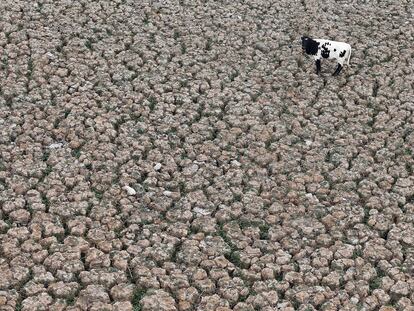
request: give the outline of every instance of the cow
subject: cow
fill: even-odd
[[[319,74],[321,70],[321,58],[330,59],[336,59],[338,62],[338,66],[332,76],[337,76],[341,71],[343,67],[345,60],[348,66],[351,55],[351,46],[347,43],[328,40],[322,39],[313,39],[307,36],[303,36],[301,39],[302,43],[302,48],[305,54],[313,56],[316,66],[316,73]]]

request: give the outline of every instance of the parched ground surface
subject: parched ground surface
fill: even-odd
[[[270,0],[234,1],[36,0],[1,0],[0,11],[0,310],[268,310],[413,310],[414,298],[414,142],[413,1],[276,1]],[[353,50],[350,67],[345,67],[339,77],[331,77],[336,63],[324,61],[321,76],[316,76],[313,62],[302,54],[298,41],[303,34],[351,43]]]

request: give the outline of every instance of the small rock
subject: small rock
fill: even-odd
[[[232,160],[231,163],[232,165],[236,167],[240,167],[241,165],[241,163],[240,162],[236,160]]]
[[[196,207],[192,210],[195,212],[204,216],[209,215],[210,213],[210,212],[204,209],[197,207]]]
[[[61,143],[53,143],[47,147],[50,149],[58,149],[62,147],[63,147],[64,144],[60,142]]]
[[[133,196],[136,195],[136,192],[132,187],[128,186],[124,186],[123,189],[126,190],[126,191],[129,196]]]
[[[152,168],[157,171],[161,169],[162,166],[161,163],[156,163],[156,165]]]
[[[267,47],[265,43],[260,41],[261,42],[257,42],[255,46],[255,48],[261,51],[261,52],[266,54],[269,50],[269,48]]]

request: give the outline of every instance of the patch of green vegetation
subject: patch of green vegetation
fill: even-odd
[[[233,194],[233,200],[236,202],[240,202],[242,198],[242,195],[240,194]]]
[[[182,54],[186,54],[187,48],[184,42],[182,42],[181,45],[181,52]]]
[[[270,138],[267,140],[266,140],[265,144],[265,148],[268,150],[270,150],[272,145],[275,141],[276,140],[272,137]]]
[[[143,20],[144,24],[147,25],[149,24],[149,18],[148,14],[145,14]]]
[[[211,140],[213,140],[217,138],[219,131],[217,128],[214,128],[211,133]]]
[[[352,256],[352,259],[355,259],[359,257],[362,257],[362,253],[361,249],[355,249]]]
[[[45,150],[42,156],[42,161],[45,162],[47,161],[50,155],[50,152],[47,150]]]
[[[53,169],[52,170],[52,166],[48,165],[47,166],[44,172],[44,175],[47,176],[51,173]]]
[[[180,32],[178,30],[174,30],[174,32],[173,36],[174,40],[177,40],[180,36]]]
[[[232,251],[232,252],[225,254],[225,258],[228,260],[236,266],[240,268],[244,268],[244,266],[242,262],[241,263],[240,253],[237,251]]]
[[[260,233],[260,239],[263,240],[268,240],[269,238],[269,232],[270,226],[267,224],[261,224],[263,225],[259,225]]]
[[[75,148],[77,149],[73,149],[71,153],[73,157],[79,158],[81,154],[80,148]]]
[[[406,202],[409,203],[414,203],[414,195],[411,195],[406,197]]]
[[[207,40],[205,47],[205,50],[210,51],[212,48],[213,41],[212,38],[209,37]]]
[[[244,219],[240,219],[238,222],[239,225],[242,230],[248,227],[260,227],[262,224],[262,222],[258,221],[253,221]]]
[[[103,192],[96,189],[97,188],[92,188],[93,193],[94,191],[95,197],[99,200],[101,200],[103,197]]]
[[[151,33],[150,36],[150,42],[154,44],[156,43],[156,40],[155,33]]]
[[[178,186],[179,184],[179,189],[181,194],[185,194],[186,193],[186,189],[185,182],[183,181],[179,181]]]
[[[158,103],[157,100],[154,96],[150,96],[148,99],[150,111],[153,111],[154,110],[157,103]]]
[[[137,133],[140,134],[144,134],[146,132],[145,129],[139,127],[138,129],[137,127]]]
[[[363,223],[368,225],[368,222],[370,217],[369,213],[369,209],[367,212],[366,210],[364,215],[363,222]]]
[[[43,7],[43,3],[39,2],[37,2],[37,4],[36,11],[40,13],[42,11]]]
[[[170,259],[172,262],[176,262],[177,260],[177,254],[179,253],[180,249],[182,243],[181,242],[177,243],[174,247],[173,252],[171,254]]]
[[[137,288],[134,292],[133,295],[132,300],[131,302],[133,307],[133,311],[140,311],[142,310],[141,301],[144,296],[145,296],[146,292],[147,291],[141,288]]]
[[[2,62],[1,69],[3,70],[7,68],[9,64],[8,58],[7,56],[3,56],[1,60]]]
[[[7,40],[7,44],[10,44],[11,40],[10,38],[11,32],[11,31],[9,31],[5,33],[5,36]]]
[[[197,226],[192,225],[190,228],[190,231],[192,235],[195,235],[199,233],[200,232],[200,228]]]
[[[32,58],[30,57],[28,61],[27,70],[27,76],[28,80],[32,80],[31,79],[33,75],[34,66]]]
[[[86,48],[92,51],[93,50],[92,41],[88,38],[85,42],[85,44]]]
[[[46,209],[47,211],[50,206],[50,202],[46,195],[44,194],[41,195],[42,201],[42,203],[45,205]]]
[[[53,124],[54,128],[57,129],[58,128],[61,121],[61,119],[60,118],[56,118]]]
[[[382,283],[382,279],[381,277],[377,277],[373,279],[372,279],[369,284],[369,287],[371,292],[376,289],[380,288]]]
[[[184,88],[188,87],[188,80],[184,79],[186,80],[182,80],[180,81],[180,85],[183,89]]]
[[[380,87],[380,86],[377,80],[374,82],[372,94],[373,97],[377,97],[378,91]]]
[[[245,302],[249,296],[249,294],[244,294],[246,295],[241,295],[239,296],[239,300],[237,301],[241,302]]]

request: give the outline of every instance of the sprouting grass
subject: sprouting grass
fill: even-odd
[[[362,251],[359,249],[355,249],[352,256],[352,259],[355,259],[359,257],[362,257]]]
[[[372,279],[370,283],[369,282],[369,287],[371,291],[372,291],[381,287],[382,282],[382,278],[381,277],[377,277],[373,279]]]
[[[88,39],[85,41],[85,45],[88,49],[92,51],[93,49],[92,43],[90,39]]]
[[[76,296],[72,295],[66,298],[66,304],[69,306],[71,306],[75,304],[75,297]]]
[[[47,211],[50,205],[50,202],[46,195],[44,194],[42,194],[42,203],[45,205],[46,209]]]
[[[186,54],[187,48],[184,42],[182,42],[181,45],[181,52],[182,54]]]
[[[182,80],[180,81],[180,85],[183,89],[184,88],[188,87],[188,80]]]
[[[40,13],[42,11],[43,7],[43,3],[39,2],[37,2],[37,4],[36,11]]]
[[[73,152],[71,153],[73,157],[79,158],[81,154],[80,148],[77,148],[71,151]]]
[[[154,96],[150,96],[148,99],[150,111],[153,111],[154,110],[157,103],[158,103],[157,100]]]
[[[259,225],[260,233],[260,239],[263,240],[268,240],[269,236],[269,229],[270,229],[269,225],[265,224],[261,224],[263,225]]]
[[[209,51],[212,50],[213,41],[212,38],[208,38],[205,46],[205,50]]]
[[[2,65],[0,67],[3,71],[4,70],[9,66],[9,61],[7,56],[3,56],[1,60]]]
[[[149,16],[146,14],[145,13],[143,20],[144,24],[147,25],[149,24]]]
[[[174,30],[174,32],[173,36],[174,40],[177,40],[180,36],[180,32],[178,30]]]
[[[101,200],[103,197],[103,192],[96,189],[97,188],[92,188],[93,193],[94,191],[95,197],[99,200]]]
[[[18,301],[15,306],[15,311],[19,311],[22,310],[22,305],[21,301]]]
[[[134,292],[131,303],[132,303],[133,309],[133,311],[141,311],[142,309],[141,302],[142,298],[145,296],[146,292],[147,291],[141,288],[137,288]]]
[[[27,70],[27,76],[28,80],[32,80],[31,79],[33,75],[34,66],[32,58],[30,57],[28,61]]]
[[[45,162],[47,161],[50,155],[50,152],[47,150],[45,150],[42,156],[42,161]]]

